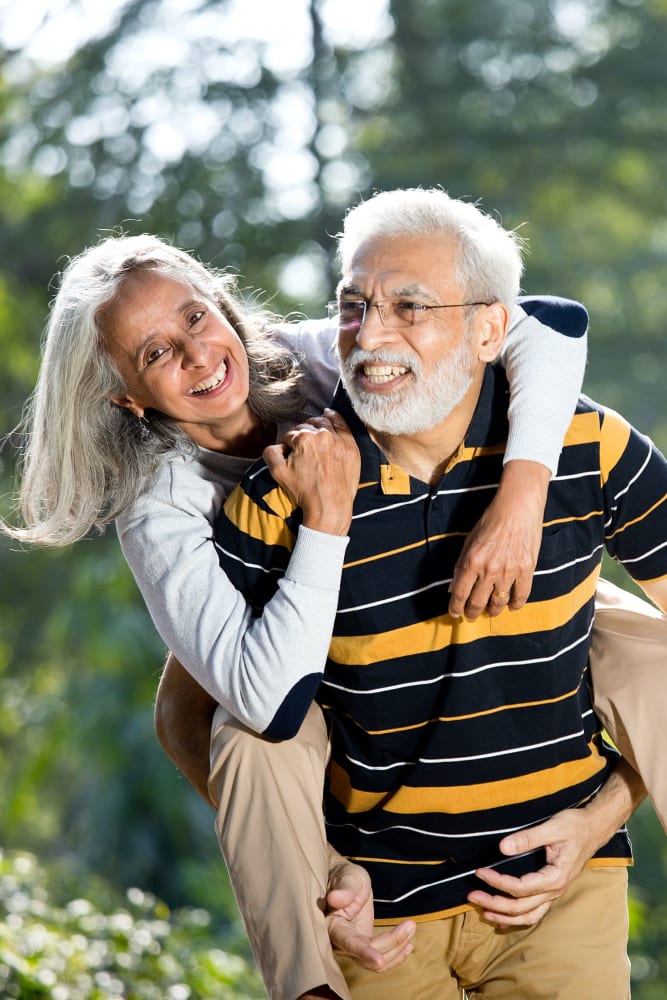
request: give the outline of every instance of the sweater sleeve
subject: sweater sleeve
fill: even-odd
[[[531,460],[543,464],[555,473],[565,434],[572,418],[583,380],[586,362],[588,313],[580,303],[556,297],[536,296],[520,298],[513,311],[506,343],[501,356],[510,383],[509,432],[505,462],[515,459]]]
[[[295,686],[310,695],[297,700],[305,715],[324,668],[337,605],[341,571],[347,540],[300,527],[287,569],[273,597],[257,618],[221,568],[211,526],[223,498],[220,486],[197,475],[185,463],[173,464],[160,488],[143,497],[116,522],[123,551],[161,639],[193,676],[227,711],[256,732],[266,732]],[[293,733],[279,728],[270,734],[282,739]],[[291,727],[301,724],[292,711]]]

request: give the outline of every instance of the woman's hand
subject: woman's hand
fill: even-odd
[[[304,526],[326,533],[343,536],[348,533],[354,500],[359,482],[360,458],[357,445],[343,418],[333,410],[326,409],[321,417],[312,418],[287,432],[280,443],[266,448],[263,456],[274,479],[289,495],[295,504],[302,509]]]
[[[450,615],[475,620],[484,610],[492,617],[501,613],[508,605],[513,610],[521,609],[528,598],[541,543],[544,510],[550,477],[550,469],[536,462],[514,460],[506,464],[495,496],[480,520],[468,536],[454,570],[449,608]]]

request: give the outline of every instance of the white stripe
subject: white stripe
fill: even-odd
[[[519,826],[513,825],[507,828],[494,829],[474,830],[461,833],[442,833],[428,830],[405,824],[390,824],[374,830],[365,828],[349,822],[339,824],[327,822],[327,826],[332,829],[343,829],[350,828],[366,836],[375,836],[394,831],[403,831],[429,838],[458,840],[472,838],[480,838],[501,837],[533,827],[552,818],[551,814],[534,819],[530,823]],[[595,797],[602,787],[602,782],[591,792],[591,798]],[[575,808],[576,803],[571,807]]]
[[[444,578],[421,588],[406,592],[401,593],[378,601],[345,608],[338,608],[337,614],[351,613],[356,611],[365,610],[372,607],[377,607],[402,600],[425,592],[434,588],[450,584],[453,578]]]
[[[643,473],[650,461],[653,449],[652,444],[649,448],[648,453],[644,462],[637,472],[634,477],[632,477],[625,487],[616,494],[613,499],[617,500],[626,493],[641,475]]]
[[[443,578],[424,587],[394,595],[374,602],[343,608],[338,608],[337,614],[345,614],[394,603],[427,591],[436,587],[447,585],[451,583],[452,578]],[[550,575],[587,561],[604,548],[601,544],[585,555],[548,569],[536,570],[533,576],[544,575]]]
[[[667,544],[667,542],[664,542],[659,545],[645,552],[641,555],[637,557],[629,559],[622,559],[622,565],[627,565],[625,564],[640,562],[645,559],[664,548]]]
[[[346,759],[355,765],[368,771],[379,772],[387,771],[397,767],[413,766],[417,763],[428,765],[461,763],[465,762],[498,758],[523,753],[569,741],[581,737],[585,731],[581,730],[552,740],[489,753],[443,758],[436,758],[420,757],[417,762],[413,761],[402,761],[383,766],[373,766],[346,755]]]
[[[600,478],[600,470],[592,469],[590,470],[566,475],[562,475],[553,477],[552,482],[562,482],[592,477]]]
[[[378,897],[374,897],[376,903],[388,903],[388,904],[401,902],[422,891],[462,879],[475,874],[477,868],[475,868],[456,875],[418,886],[400,896],[390,899],[383,899]],[[509,858],[502,859],[494,864],[486,866],[495,869],[501,868],[516,859],[533,855],[538,853],[542,848],[535,849]]]
[[[490,670],[505,667],[518,667],[544,663],[553,662],[582,643],[587,641],[590,635],[590,627],[586,633],[568,646],[562,648],[551,656],[509,661],[498,661],[480,666],[467,671],[443,673],[432,678],[400,684],[383,686],[365,690],[359,690],[332,683],[324,677],[322,684],[337,690],[358,695],[371,695],[422,686],[427,686],[439,683],[446,679],[467,677]]]
[[[237,555],[227,550],[216,541],[214,541],[215,547],[226,556],[230,559],[244,566],[254,570],[257,570],[269,575],[279,573],[283,576],[284,570],[277,568],[269,568],[253,563],[247,562]]]
[[[429,500],[429,494],[425,493],[418,496],[379,508],[352,515],[352,521],[367,517],[385,513],[392,510],[399,509],[406,506]]]

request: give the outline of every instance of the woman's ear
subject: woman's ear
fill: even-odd
[[[507,307],[502,302],[494,302],[484,308],[479,316],[480,328],[478,334],[478,359],[483,362],[489,363],[494,361],[500,353],[505,342],[509,325],[510,313]]]
[[[118,396],[111,398],[110,402],[118,407],[127,409],[135,416],[140,419],[143,418],[145,412],[145,408],[136,403],[130,396]]]

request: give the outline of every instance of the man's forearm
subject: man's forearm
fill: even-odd
[[[614,834],[629,818],[646,796],[646,791],[641,778],[625,759],[620,758],[615,768],[596,797],[584,809],[595,843],[591,855],[611,839]]]

